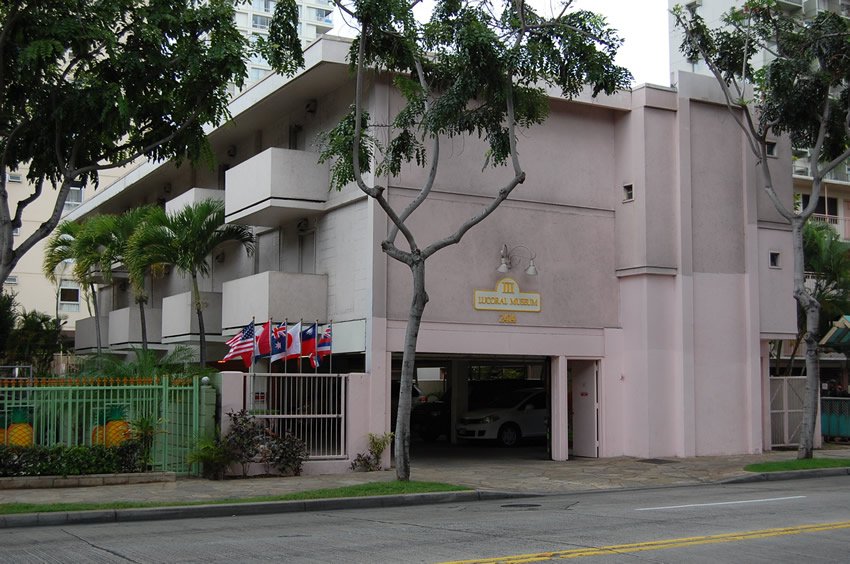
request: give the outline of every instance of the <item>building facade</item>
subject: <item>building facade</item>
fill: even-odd
[[[552,99],[549,120],[519,136],[519,152],[529,179],[489,218],[468,233],[461,243],[430,258],[425,278],[430,298],[419,335],[417,365],[431,369],[452,389],[452,421],[464,413],[472,384],[485,373],[521,372],[547,390],[551,458],[562,461],[571,456],[687,456],[761,452],[770,448],[768,341],[795,334],[790,231],[759,188],[758,172],[712,78],[681,73],[677,89],[647,85],[606,98]],[[165,198],[168,210],[211,196],[225,200],[227,222],[253,226],[258,252],[250,258],[236,246],[218,250],[203,286],[211,358],[222,358],[225,340],[252,319],[334,321],[333,371],[363,374],[359,418],[348,427],[365,431],[353,441],[365,445],[365,433],[390,431],[392,381],[398,378],[411,286],[408,270],[380,251],[389,223],[379,207],[353,186],[329,192],[328,166],[317,164],[317,137],[336,123],[352,102],[354,86],[346,61],[348,42],[327,36],[306,49],[307,67],[292,79],[271,76],[231,102],[232,122],[208,131],[219,164],[213,169],[145,163],[85,202],[68,217],[79,219]],[[509,172],[498,168],[482,170],[485,146],[475,138],[445,140],[442,164],[429,200],[409,220],[420,242],[441,237],[487,202]],[[149,325],[160,319],[160,343],[197,343],[187,280],[175,273],[151,283]],[[102,291],[110,346],[121,351],[138,341],[138,322],[130,295],[118,285]],[[367,95],[370,116],[386,123],[403,104],[385,76],[372,76]],[[387,182],[390,201],[398,207],[411,200],[427,173],[411,165]],[[77,323],[77,349],[92,350],[91,318]],[[790,167],[791,147],[777,138],[776,171]],[[789,204],[793,195],[791,177],[778,175],[777,191]],[[538,273],[524,271],[533,253]],[[501,269],[501,259],[515,251],[514,259]]]

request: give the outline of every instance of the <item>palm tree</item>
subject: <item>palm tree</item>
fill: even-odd
[[[148,351],[145,309],[148,298],[145,288],[145,278],[148,268],[145,264],[132,269],[127,263],[134,257],[128,257],[128,248],[130,239],[143,223],[151,212],[154,206],[144,206],[128,210],[120,215],[101,215],[93,217],[87,221],[79,237],[84,247],[92,246],[101,249],[96,263],[89,266],[100,269],[106,283],[112,283],[115,265],[123,264],[128,271],[135,302],[139,305],[142,341],[142,351]]]
[[[44,255],[43,270],[46,277],[53,283],[57,283],[57,266],[66,261],[74,261],[73,276],[83,292],[92,302],[94,311],[97,352],[99,356],[102,352],[102,342],[98,298],[96,287],[91,267],[99,261],[99,246],[82,236],[85,225],[69,221],[63,221],[57,227],[47,242]]]
[[[140,270],[143,266],[154,267],[172,265],[184,275],[189,275],[192,280],[192,298],[198,320],[200,340],[200,366],[206,365],[206,343],[202,301],[198,284],[198,276],[208,276],[210,272],[210,257],[216,248],[228,242],[235,242],[243,245],[248,255],[254,254],[254,239],[249,227],[238,225],[224,225],[224,205],[221,201],[209,199],[188,206],[170,215],[160,208],[154,208],[144,223],[131,237],[127,255],[131,278],[139,280],[144,278]]]

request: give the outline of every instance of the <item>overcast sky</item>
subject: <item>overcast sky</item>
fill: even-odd
[[[625,41],[618,54],[617,62],[632,72],[635,84],[650,83],[669,86],[669,64],[667,20],[667,0],[575,0],[575,7],[582,9],[592,10],[605,15],[611,27],[618,30]],[[549,6],[560,4],[546,0],[529,0],[540,12],[547,13]],[[338,11],[334,16],[338,24],[333,33],[341,35],[352,35],[346,29]],[[417,17],[426,17],[434,3],[427,0],[420,6]]]

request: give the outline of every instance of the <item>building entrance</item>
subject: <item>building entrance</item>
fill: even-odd
[[[432,453],[476,456],[485,452],[490,456],[512,457],[520,450],[524,456],[541,459],[548,458],[549,423],[551,418],[550,364],[547,357],[441,357],[420,355],[417,359],[416,379],[414,383],[411,422],[413,456],[427,456]],[[391,395],[392,423],[396,418],[401,360],[394,358]]]

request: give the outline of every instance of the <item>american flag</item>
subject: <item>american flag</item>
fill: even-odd
[[[229,352],[224,356],[223,361],[229,360],[237,357],[241,357],[246,367],[250,366],[256,351],[255,334],[254,322],[253,321],[248,324],[238,333],[231,338],[226,343],[230,348]]]

